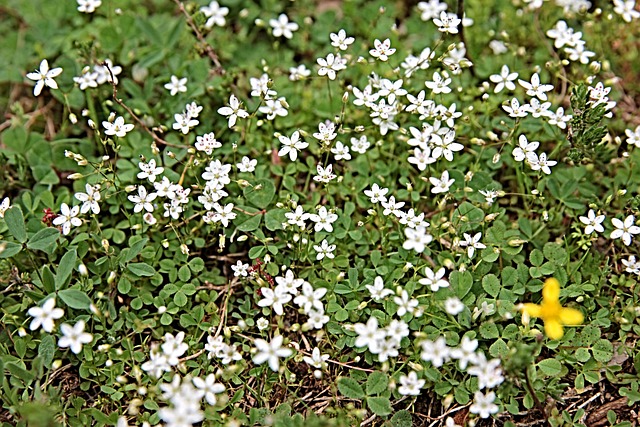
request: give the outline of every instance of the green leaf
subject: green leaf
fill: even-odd
[[[17,363],[19,362],[9,362],[4,365],[7,370],[14,376],[22,380],[28,384],[34,379],[34,374],[24,368]]]
[[[257,214],[255,215],[250,217],[245,221],[236,226],[239,231],[247,232],[256,230],[260,225],[262,219],[262,215],[261,214]]]
[[[4,241],[0,241],[0,258],[9,258],[19,253],[22,249],[22,245],[18,244],[19,243]]]
[[[4,217],[5,222],[9,231],[18,242],[23,243],[27,242],[27,235],[25,226],[24,217],[22,211],[19,206],[13,206],[5,212]]]
[[[381,393],[387,389],[389,379],[388,375],[382,372],[377,371],[372,373],[371,373],[367,379],[366,386],[366,394],[370,396]]]
[[[588,361],[591,357],[591,355],[587,349],[583,348],[577,348],[574,354],[577,360],[580,362],[584,363]]]
[[[338,388],[341,394],[348,398],[355,399],[362,399],[365,397],[365,393],[361,385],[355,380],[351,378],[347,377],[340,377],[337,382]]]
[[[147,277],[155,275],[155,269],[147,263],[140,262],[142,263],[131,263],[127,265],[127,268],[130,272],[139,277]]]
[[[86,293],[76,289],[66,289],[58,292],[58,295],[63,302],[69,307],[75,309],[89,309],[91,302],[90,298],[88,297]]]
[[[188,299],[184,292],[180,290],[175,293],[175,294],[173,298],[174,303],[179,307],[182,307],[186,305],[188,301]]]
[[[50,368],[55,352],[56,346],[54,337],[51,335],[45,335],[42,339],[40,344],[38,348],[38,355],[43,359],[43,363],[45,367]]]
[[[390,414],[394,411],[391,406],[389,398],[383,397],[367,397],[367,404],[370,410],[374,413],[379,416],[385,416]]]
[[[255,259],[261,257],[266,251],[266,247],[264,246],[255,246],[250,249],[248,254],[250,259]]]
[[[57,240],[60,235],[60,231],[55,228],[51,227],[47,227],[38,231],[31,237],[27,243],[27,247],[32,250],[40,250],[48,254],[52,254],[56,247]]]
[[[613,355],[613,346],[611,342],[605,339],[599,339],[591,349],[593,356],[596,361],[604,363],[608,362],[612,359]]]
[[[76,263],[77,259],[77,253],[75,249],[67,252],[62,258],[58,267],[55,278],[55,286],[56,290],[60,290],[64,286],[71,275]]]
[[[484,276],[482,280],[482,285],[484,290],[490,295],[494,298],[496,298],[500,292],[501,286],[500,280],[493,274],[489,274]]]
[[[550,358],[542,360],[538,364],[538,366],[543,373],[547,376],[559,376],[562,371],[562,366],[560,362],[555,359]]]
[[[461,272],[455,270],[451,272],[449,277],[451,286],[455,292],[457,296],[461,299],[465,297],[469,292],[473,284],[473,277],[469,271]]]
[[[265,225],[268,230],[273,231],[279,230],[283,229],[282,223],[286,222],[285,211],[284,209],[273,209],[268,211],[265,215]]]
[[[499,337],[499,332],[497,326],[493,323],[485,323],[480,326],[479,331],[482,337],[486,339],[494,339]]]
[[[178,273],[178,278],[183,282],[187,282],[191,277],[191,272],[188,266],[184,265],[179,268]]]
[[[392,427],[411,427],[413,426],[411,413],[406,410],[400,410],[391,417],[390,422]]]
[[[244,197],[253,205],[261,209],[265,209],[270,204],[274,197],[276,192],[275,184],[269,179],[259,179],[251,186],[244,187],[243,193]]]
[[[131,245],[129,250],[120,262],[123,264],[125,264],[129,262],[139,255],[142,250],[149,240],[148,238],[144,238]]]

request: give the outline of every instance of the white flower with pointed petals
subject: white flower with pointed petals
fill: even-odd
[[[59,67],[51,69],[49,69],[49,65],[47,60],[43,59],[40,64],[40,68],[34,72],[28,73],[26,75],[27,78],[36,82],[34,89],[34,96],[39,96],[42,90],[45,86],[49,87],[53,89],[58,89],[58,86],[54,79],[62,73],[63,69]]]
[[[204,394],[205,399],[209,405],[215,405],[217,402],[217,394],[224,392],[226,388],[223,384],[216,382],[215,375],[210,373],[205,379],[198,377],[192,379],[193,384],[200,392]]]
[[[393,295],[393,291],[385,288],[384,282],[382,276],[377,276],[374,280],[374,285],[366,285],[367,290],[370,292],[371,296],[374,301],[379,302],[383,300],[388,296]]]
[[[220,114],[224,116],[228,116],[228,127],[231,128],[236,124],[237,118],[245,118],[249,117],[249,113],[245,110],[241,108],[240,102],[235,95],[231,94],[229,100],[228,106],[221,107],[216,111]]]
[[[64,309],[54,307],[56,302],[55,298],[48,298],[42,306],[43,307],[38,306],[32,307],[28,310],[28,314],[33,317],[29,327],[31,330],[35,330],[40,327],[47,332],[52,332],[54,327],[54,321],[64,316]]]
[[[307,148],[309,144],[307,142],[300,140],[300,131],[295,131],[290,138],[284,135],[280,135],[278,138],[282,145],[282,148],[278,152],[278,156],[282,157],[288,155],[291,160],[294,161],[297,159],[298,150],[301,150]]]
[[[200,11],[208,18],[205,24],[205,28],[210,29],[215,25],[222,27],[226,24],[225,16],[229,13],[229,9],[226,7],[220,7],[217,1],[213,1],[207,6],[200,7]]]
[[[302,357],[304,361],[313,367],[317,369],[321,369],[326,366],[326,362],[329,358],[329,354],[321,354],[320,349],[317,347],[313,348],[312,357],[306,356]]]
[[[434,273],[429,267],[425,267],[424,273],[426,277],[419,280],[420,284],[429,286],[432,291],[434,292],[438,291],[438,289],[447,287],[449,286],[449,282],[443,278],[446,272],[444,267],[441,267],[438,271]]]
[[[500,74],[495,74],[490,76],[489,79],[494,83],[496,83],[496,87],[494,89],[494,93],[499,93],[505,88],[512,91],[516,89],[516,85],[512,82],[518,77],[518,73],[512,72],[511,73],[507,65],[503,65]]]
[[[418,396],[421,392],[421,388],[425,386],[426,381],[418,378],[415,371],[411,371],[407,376],[401,375],[399,379],[400,386],[398,388],[398,392],[402,395],[406,396],[409,395]]]
[[[265,287],[261,287],[261,293],[263,297],[257,304],[261,307],[272,307],[273,311],[278,315],[283,315],[284,312],[283,305],[292,300],[292,295],[288,292],[287,288],[281,285],[277,285],[273,290],[269,288]]]
[[[630,215],[625,218],[624,222],[617,218],[611,219],[612,225],[617,228],[610,234],[610,238],[615,239],[621,238],[626,246],[630,246],[633,236],[633,235],[640,234],[640,227],[635,225],[635,215]]]
[[[338,215],[327,210],[326,207],[323,206],[319,209],[317,214],[310,214],[309,219],[315,223],[314,229],[317,232],[324,230],[328,232],[332,232],[333,228],[332,224],[338,219]]]
[[[105,134],[112,136],[114,135],[118,137],[125,137],[127,133],[134,129],[134,124],[125,124],[123,117],[120,116],[116,118],[114,122],[104,121],[102,123],[105,130]]]
[[[83,344],[90,344],[93,340],[93,336],[89,333],[84,332],[85,324],[84,320],[79,320],[73,327],[66,323],[60,324],[60,330],[63,335],[58,342],[58,346],[62,348],[70,348],[74,354],[78,354],[82,349]]]
[[[344,29],[340,29],[338,33],[331,33],[330,35],[331,41],[332,39],[331,45],[340,49],[341,50],[345,50],[355,41],[354,37],[348,37]]]
[[[172,75],[169,83],[164,85],[165,88],[170,91],[170,96],[174,96],[179,93],[186,92],[188,87],[186,86],[188,79],[186,78],[179,78],[174,75]]]
[[[298,24],[294,22],[290,22],[288,17],[284,14],[280,14],[278,19],[270,19],[269,24],[272,28],[272,33],[274,37],[284,37],[288,39],[292,39],[293,33],[299,29]]]
[[[584,233],[588,235],[594,232],[594,231],[600,233],[604,232],[604,227],[603,229],[602,223],[605,219],[605,215],[597,215],[596,217],[594,210],[590,209],[587,214],[587,216],[580,216],[579,219],[585,226]]]
[[[145,187],[139,184],[138,189],[138,195],[129,195],[128,199],[135,204],[134,207],[134,212],[137,213],[141,212],[144,208],[147,212],[154,212],[154,207],[151,202],[157,198],[157,194],[153,192],[148,194]]]
[[[80,210],[80,206],[75,206],[71,208],[65,203],[62,203],[60,210],[61,210],[61,215],[54,219],[53,222],[54,225],[62,226],[62,230],[64,235],[68,235],[70,231],[72,226],[77,227],[82,225],[82,220],[79,218],[77,218]]]
[[[430,177],[429,180],[433,186],[431,190],[433,194],[443,193],[447,193],[452,185],[455,181],[455,179],[449,179],[449,172],[445,170],[439,179],[434,177]]]
[[[295,304],[302,308],[305,313],[309,313],[313,308],[320,311],[324,310],[323,302],[322,304],[321,299],[327,292],[327,288],[322,288],[314,289],[310,283],[304,282],[302,285],[302,293],[297,296],[294,300]]]
[[[290,356],[294,353],[291,349],[282,347],[284,337],[281,335],[277,335],[269,342],[263,339],[255,339],[254,344],[257,352],[253,358],[253,362],[258,365],[268,362],[269,367],[276,373],[279,369],[279,358],[285,358]]]
[[[512,154],[515,160],[520,162],[531,156],[532,153],[535,154],[535,150],[538,148],[540,143],[537,141],[533,141],[529,142],[524,134],[519,135],[518,146],[513,149]]]
[[[100,213],[100,207],[98,202],[101,198],[99,185],[93,186],[88,184],[85,185],[86,193],[79,192],[75,193],[74,197],[84,203],[81,205],[80,212],[83,214],[87,213],[90,211],[92,211],[94,215]]]

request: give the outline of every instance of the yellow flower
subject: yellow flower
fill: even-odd
[[[562,307],[559,301],[560,289],[560,285],[557,279],[553,278],[549,278],[544,282],[542,293],[543,299],[540,305],[529,303],[523,304],[522,309],[523,313],[532,317],[537,317],[542,318],[546,335],[552,339],[561,339],[564,333],[563,325],[573,326],[579,325],[583,322],[584,318],[583,314],[577,309]]]

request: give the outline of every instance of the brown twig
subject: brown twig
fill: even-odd
[[[213,48],[206,40],[203,34],[199,30],[195,24],[193,20],[189,14],[186,10],[182,1],[178,0],[173,1],[179,6],[180,10],[184,15],[187,23],[195,35],[198,40],[202,45],[207,55],[211,61],[214,65],[213,72],[214,74],[221,75],[225,73],[225,71],[220,62],[218,56]]]
[[[160,137],[144,123],[144,121],[135,114],[132,109],[125,104],[117,95],[117,87],[114,76],[110,67],[108,63],[104,62],[99,63],[108,70],[110,77],[113,92],[112,96],[115,102],[127,111],[134,120],[142,127],[144,131],[148,133],[156,143],[167,146],[178,148],[188,148],[185,146],[171,143],[165,140]]]

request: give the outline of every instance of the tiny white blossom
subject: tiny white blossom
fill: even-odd
[[[429,286],[432,291],[434,292],[438,291],[438,289],[447,287],[449,286],[449,282],[443,278],[446,272],[444,267],[441,267],[438,271],[434,273],[429,267],[425,267],[424,272],[426,278],[419,279],[419,283],[423,285]]]
[[[386,38],[382,43],[379,39],[374,39],[374,48],[369,51],[370,55],[382,61],[387,61],[389,56],[393,55],[396,51],[396,48],[391,48],[390,43],[391,45],[390,39]]]
[[[290,138],[284,135],[280,135],[278,138],[282,146],[278,152],[278,156],[282,157],[288,155],[291,160],[293,161],[297,160],[298,150],[302,150],[308,147],[308,143],[300,139],[300,132],[295,130]]]
[[[49,65],[47,60],[43,59],[40,64],[39,70],[26,74],[26,77],[31,80],[36,81],[36,84],[34,88],[34,96],[39,96],[43,88],[46,86],[53,89],[58,89],[58,86],[54,78],[58,76],[62,73],[63,69],[59,67],[51,69],[49,69]]]
[[[269,24],[272,28],[272,33],[274,37],[284,37],[290,40],[293,36],[293,32],[297,31],[299,28],[298,24],[294,22],[290,22],[288,17],[284,14],[280,14],[278,19],[270,19]]]
[[[259,365],[267,361],[269,366],[276,373],[279,369],[279,358],[285,358],[290,356],[294,353],[291,349],[282,347],[284,337],[281,335],[277,335],[269,342],[263,339],[255,339],[254,344],[257,352],[253,358],[253,362]]]
[[[46,332],[52,333],[54,326],[54,321],[63,317],[64,315],[64,310],[60,308],[55,308],[56,301],[54,297],[53,297],[46,300],[42,306],[31,307],[27,313],[34,318],[33,319],[30,324],[29,328],[33,331],[37,330],[40,326]]]
[[[344,29],[340,29],[337,34],[332,32],[330,35],[331,41],[331,45],[340,49],[341,50],[345,50],[355,41],[354,37],[347,36]]]
[[[612,225],[617,228],[610,234],[610,239],[616,239],[621,238],[626,246],[630,246],[633,236],[640,233],[640,227],[635,225],[635,215],[629,215],[623,221],[617,218],[611,219]]]
[[[217,110],[218,113],[224,116],[228,116],[228,127],[231,128],[236,124],[237,118],[245,118],[249,117],[249,113],[245,110],[241,108],[240,102],[235,95],[231,94],[229,100],[229,105],[222,107]]]
[[[314,245],[313,248],[317,253],[316,260],[321,260],[325,257],[331,259],[335,258],[334,252],[336,248],[336,244],[329,244],[327,240],[323,239],[320,245]]]
[[[178,78],[178,77],[172,74],[170,82],[164,85],[165,88],[170,91],[170,96],[174,96],[179,93],[185,92],[188,90],[186,85],[188,80],[186,77],[182,78]]]
[[[70,232],[72,226],[77,227],[82,225],[82,220],[77,217],[80,211],[80,206],[75,206],[71,208],[65,203],[62,203],[60,208],[61,214],[52,221],[53,225],[62,226],[62,230],[64,235],[68,235]]]
[[[208,18],[205,24],[205,28],[209,29],[216,25],[222,27],[226,24],[225,16],[229,13],[229,9],[226,7],[220,7],[217,1],[213,1],[207,6],[201,6],[200,11]]]
[[[102,123],[105,130],[105,134],[112,136],[114,135],[118,137],[125,137],[127,133],[134,129],[134,124],[125,124],[124,117],[118,116],[113,123],[108,121],[103,121]]]
[[[579,219],[585,226],[584,233],[588,235],[595,231],[599,233],[604,232],[604,227],[601,225],[605,218],[605,215],[597,215],[596,217],[594,210],[590,209],[587,214],[587,216],[580,216]]]
[[[70,348],[74,354],[78,354],[82,350],[83,344],[90,344],[93,340],[93,336],[89,333],[84,332],[85,324],[84,320],[79,320],[74,326],[64,323],[60,325],[60,330],[63,335],[58,341],[58,346],[62,348]]]
[[[411,371],[407,376],[401,375],[399,379],[400,385],[398,388],[398,392],[402,395],[408,395],[419,396],[421,392],[421,388],[425,385],[426,381],[418,378],[415,371]]]

